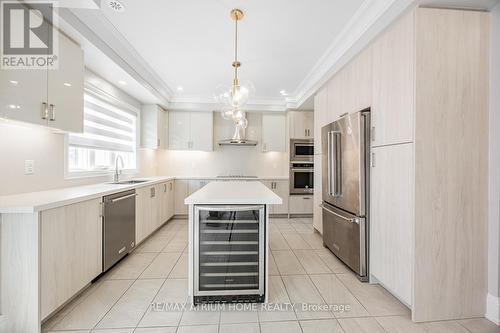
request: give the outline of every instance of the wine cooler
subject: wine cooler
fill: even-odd
[[[265,247],[265,205],[232,205],[228,206],[218,205],[203,205],[195,206],[194,227],[194,303],[231,302],[264,302]]]

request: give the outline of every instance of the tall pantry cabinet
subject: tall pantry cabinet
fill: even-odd
[[[415,8],[403,16],[382,33],[369,47],[371,56],[371,102],[372,129],[371,146],[370,273],[373,280],[378,282],[411,308],[413,321],[431,321],[485,316],[487,236],[488,98],[489,14],[485,12],[434,8]],[[316,121],[330,122],[333,114],[343,106],[334,100],[349,76],[336,74],[315,98],[324,115],[315,115],[315,131],[323,126]],[[361,109],[357,106],[343,112],[355,112]],[[315,226],[322,221],[315,215]],[[325,90],[327,107],[323,106]]]

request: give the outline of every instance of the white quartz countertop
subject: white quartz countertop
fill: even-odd
[[[282,199],[262,183],[258,182],[238,181],[225,181],[223,182],[211,182],[185,199],[185,204],[282,204]]]
[[[43,191],[25,193],[13,195],[0,196],[0,214],[15,213],[32,213],[98,198],[103,196],[141,187],[149,186],[175,179],[226,180],[212,176],[202,177],[180,176],[159,176],[155,177],[139,177],[136,179],[147,180],[147,182],[132,184],[117,184],[103,183],[81,186],[70,187]],[[245,178],[241,180],[287,180],[289,177],[271,176],[269,177]],[[228,183],[228,181],[224,181],[220,183]],[[243,182],[247,184],[253,182]]]
[[[89,185],[34,192],[5,196],[0,196],[0,213],[31,213],[59,207],[100,197],[111,194],[152,185],[175,179],[175,177],[146,177],[136,178],[142,180],[147,180],[146,182],[133,184],[118,184],[104,183]]]

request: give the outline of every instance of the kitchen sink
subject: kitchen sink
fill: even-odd
[[[146,182],[149,180],[125,180],[123,181],[113,182],[109,184],[127,185],[132,184],[137,184]]]

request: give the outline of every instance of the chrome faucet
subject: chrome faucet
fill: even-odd
[[[123,159],[121,155],[117,155],[116,159],[115,160],[115,167],[114,182],[119,182],[119,176],[120,176],[122,172],[123,171],[118,169],[118,161],[120,161],[122,169],[124,168],[124,164]]]

